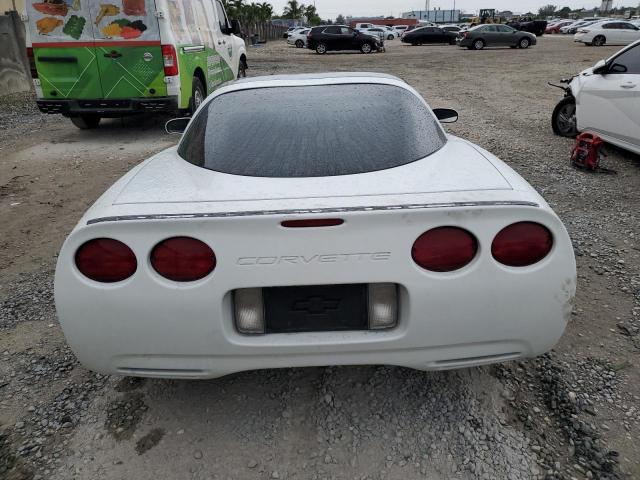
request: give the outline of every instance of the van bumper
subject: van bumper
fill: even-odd
[[[41,112],[51,114],[61,114],[65,116],[71,116],[85,114],[90,114],[99,115],[103,117],[116,117],[145,112],[174,111],[178,110],[178,97],[156,97],[153,98],[115,99],[61,100],[37,100],[37,104]]]

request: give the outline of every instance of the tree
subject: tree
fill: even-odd
[[[335,23],[339,25],[344,25],[345,23],[345,19],[343,15],[341,14],[339,14],[336,18]]]
[[[566,7],[566,6],[556,12],[559,17],[562,18],[568,18],[572,11],[570,7]]]
[[[316,26],[320,24],[321,20],[320,16],[317,13],[316,7],[312,5],[311,5],[304,7],[304,14],[307,18],[307,22],[309,26]]]
[[[296,0],[289,0],[285,6],[284,13],[283,17],[289,19],[299,19],[304,15],[305,11],[305,5],[301,4]]]
[[[558,8],[555,5],[549,4],[540,8],[538,13],[540,17],[547,18],[545,17],[553,16]]]

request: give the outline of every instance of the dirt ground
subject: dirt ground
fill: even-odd
[[[144,117],[105,121],[98,131],[78,131],[66,118],[39,115],[30,96],[0,97],[0,479],[226,479],[601,478],[640,478],[640,376],[638,372],[640,340],[639,156],[608,146],[605,165],[617,174],[590,174],[572,169],[568,162],[572,141],[551,134],[550,113],[562,94],[546,84],[582,70],[616,51],[617,47],[587,48],[561,36],[545,36],[530,50],[497,49],[474,52],[451,46],[410,47],[389,41],[386,54],[316,54],[277,42],[249,51],[250,75],[331,71],[372,71],[396,74],[418,90],[432,106],[458,109],[461,120],[447,129],[482,146],[504,160],[541,192],[565,223],[573,239],[578,265],[578,291],[571,323],[556,350],[538,359],[456,372],[425,373],[384,366],[270,370],[243,373],[216,380],[197,382],[109,378],[82,369],[65,343],[53,307],[52,280],[56,256],[65,237],[88,206],[121,175],[148,156],[177,142],[162,130],[167,117]]]

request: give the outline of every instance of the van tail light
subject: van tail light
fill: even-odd
[[[164,72],[165,76],[175,76],[179,74],[178,67],[178,61],[176,51],[174,45],[161,45],[164,67]]]
[[[151,263],[156,272],[165,278],[178,282],[189,282],[199,280],[209,275],[214,269],[216,265],[216,258],[212,249],[202,241],[188,237],[173,237],[156,244],[151,253]]]
[[[88,278],[95,281],[105,283],[113,283],[122,281],[132,276],[137,271],[137,261],[134,253],[128,246],[117,240],[106,238],[98,238],[85,243],[76,251],[75,258],[75,263],[79,271]]]
[[[532,222],[519,222],[506,227],[497,234],[493,241],[491,249],[493,257],[499,262],[505,265],[513,267],[522,267],[532,265],[540,261],[546,257],[552,249],[553,243],[553,238],[551,233],[545,226]]]
[[[32,79],[36,79],[38,78],[38,74],[36,66],[35,58],[33,48],[28,46],[27,51],[27,56],[29,64],[31,76]]]
[[[469,37],[469,32],[464,32],[463,34],[463,38],[465,38],[465,39]]]
[[[437,272],[449,272],[457,270],[469,264],[475,258],[478,248],[477,239],[469,232],[461,228],[455,227],[438,227],[423,233],[414,243],[412,249],[412,258],[419,266],[427,270]]]

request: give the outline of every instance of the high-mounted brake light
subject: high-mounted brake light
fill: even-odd
[[[28,47],[27,50],[27,56],[29,63],[30,71],[32,79],[36,79],[38,78],[38,74],[36,66],[35,57],[34,52],[32,47]]]
[[[165,76],[175,76],[179,74],[178,65],[178,60],[175,48],[173,45],[161,45],[164,67],[164,72]]]
[[[551,233],[545,226],[532,222],[519,222],[506,227],[497,234],[493,241],[491,250],[494,258],[499,262],[505,265],[513,267],[522,267],[532,265],[540,261],[546,257],[552,249],[553,243],[553,238]]]
[[[290,220],[281,222],[281,225],[286,228],[306,228],[323,227],[338,226],[344,224],[344,219],[305,219],[303,220]]]
[[[152,250],[150,259],[152,265],[156,272],[167,279],[179,282],[189,282],[199,280],[210,274],[216,266],[216,258],[212,249],[202,241],[188,237],[173,237],[158,243]]]
[[[122,281],[132,276],[137,271],[137,261],[134,253],[128,246],[117,240],[106,238],[98,238],[84,243],[77,251],[75,255],[75,262],[79,271],[88,278],[95,281],[105,283],[113,283]]]
[[[478,248],[478,243],[476,239],[470,232],[458,227],[439,227],[428,231],[420,236],[414,243],[412,249],[412,257],[415,262],[424,269],[436,272],[449,272],[457,270],[470,263],[476,255]]]

